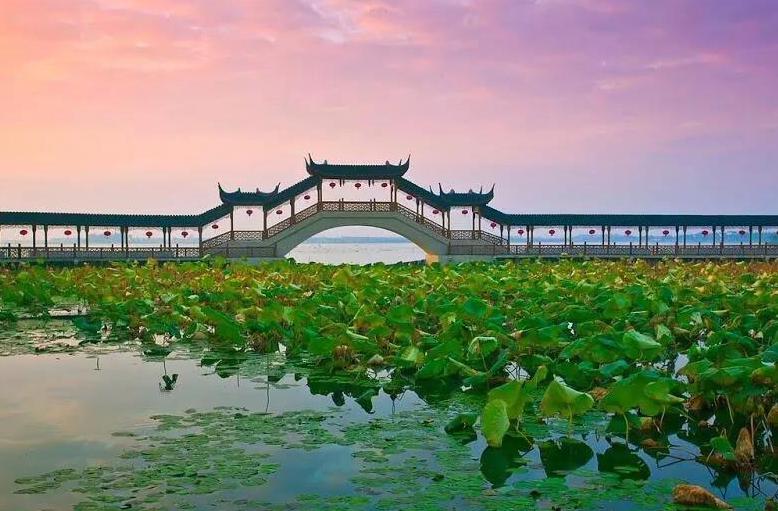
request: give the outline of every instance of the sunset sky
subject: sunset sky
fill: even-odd
[[[0,210],[34,210],[144,212],[198,212],[218,204],[217,180],[227,188],[268,188],[305,178],[304,155],[341,162],[380,162],[412,156],[408,177],[419,184],[464,189],[497,183],[494,205],[510,212],[623,212],[778,213],[778,1],[772,0],[218,0],[0,0]]]

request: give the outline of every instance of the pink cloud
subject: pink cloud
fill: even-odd
[[[775,145],[766,141],[775,133],[778,80],[778,7],[771,1],[738,2],[545,0],[541,1],[383,0],[154,1],[150,0],[7,0],[0,5],[0,97],[4,103],[0,113],[0,200],[4,209],[57,204],[65,208],[87,180],[105,209],[188,209],[187,195],[205,206],[213,201],[212,185],[218,180],[251,186],[301,177],[301,157],[309,150],[329,159],[381,161],[413,152],[416,178],[424,184],[442,179],[466,187],[497,181],[499,195],[523,197],[522,207],[533,205],[523,190],[612,179],[627,188],[644,186],[659,154],[677,156],[663,159],[664,172],[691,181],[708,177],[706,167],[720,178],[747,170],[760,187],[768,178],[756,169],[778,164]],[[141,188],[147,179],[164,184],[138,197],[110,195],[117,186]],[[573,204],[613,204],[614,198],[594,187],[593,198],[576,198]],[[769,207],[766,193],[761,202],[744,201],[743,208]],[[649,197],[623,204],[651,209]],[[19,188],[38,191],[30,197],[4,191]],[[41,176],[58,187],[40,192]],[[571,205],[561,197],[544,209]],[[181,192],[171,202],[170,186]]]

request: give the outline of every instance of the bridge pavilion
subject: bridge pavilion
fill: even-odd
[[[490,205],[494,198],[494,189],[462,192],[421,187],[406,178],[411,158],[392,163],[360,165],[317,162],[310,156],[305,160],[307,177],[283,189],[280,184],[270,191],[228,191],[218,185],[220,204],[204,212],[190,215],[147,215],[37,212],[0,212],[0,262],[44,259],[70,261],[107,260],[193,260],[209,255],[262,260],[282,257],[294,247],[322,230],[349,225],[373,226],[396,232],[420,246],[432,260],[455,261],[478,259],[535,257],[758,258],[778,257],[778,215],[696,215],[556,214],[506,213]]]

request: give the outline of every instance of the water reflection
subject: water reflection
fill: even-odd
[[[150,426],[149,417],[156,414],[179,414],[188,409],[206,410],[227,405],[270,413],[298,410],[328,410],[336,406],[349,420],[363,421],[404,411],[420,409],[462,397],[459,387],[444,380],[410,391],[408,381],[390,371],[358,375],[332,375],[327,372],[305,371],[286,366],[282,353],[258,355],[227,349],[199,353],[177,352],[169,348],[145,348],[139,356],[129,352],[98,351],[91,354],[79,353],[0,357],[0,373],[9,392],[0,393],[0,458],[18,461],[0,466],[0,495],[12,495],[15,477],[46,472],[53,469],[109,463],[131,442],[126,438],[110,436],[112,432],[140,429]],[[496,487],[543,478],[567,478],[578,469],[596,470],[630,480],[677,479],[716,488],[723,499],[741,495],[772,496],[777,488],[774,474],[778,471],[775,457],[761,457],[757,472],[741,472],[703,464],[710,440],[724,429],[737,431],[742,424],[732,424],[729,414],[711,414],[698,421],[687,421],[681,416],[666,416],[661,428],[647,427],[632,429],[627,444],[623,418],[593,426],[595,432],[584,436],[572,433],[546,438],[517,433],[507,435],[501,448],[488,447],[473,430],[455,437],[466,444],[479,464],[484,483]],[[348,480],[359,468],[347,447],[325,446],[315,451],[284,454],[290,460],[259,494],[275,493],[276,498],[291,498],[299,493],[338,494],[351,491]],[[54,502],[60,507],[70,501],[58,495],[16,496],[0,501],[0,509],[40,508]]]
[[[501,447],[493,447],[487,446],[482,452],[480,458],[480,463],[481,471],[485,479],[494,486],[497,487],[504,485],[508,479],[518,468],[526,465],[527,461],[522,457],[533,449],[533,443],[530,438],[518,436],[509,435],[504,438]]]
[[[547,477],[559,477],[564,475],[583,466],[591,460],[594,454],[591,448],[585,443],[579,440],[572,438],[560,438],[562,439],[551,440],[539,443],[540,458]]]

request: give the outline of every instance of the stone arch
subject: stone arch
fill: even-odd
[[[405,217],[399,215],[352,213],[344,214],[321,212],[314,216],[281,232],[267,241],[276,246],[276,257],[283,257],[296,247],[317,234],[330,229],[341,227],[360,226],[380,228],[394,233],[405,238],[419,247],[428,255],[440,256],[448,253],[448,240]]]

